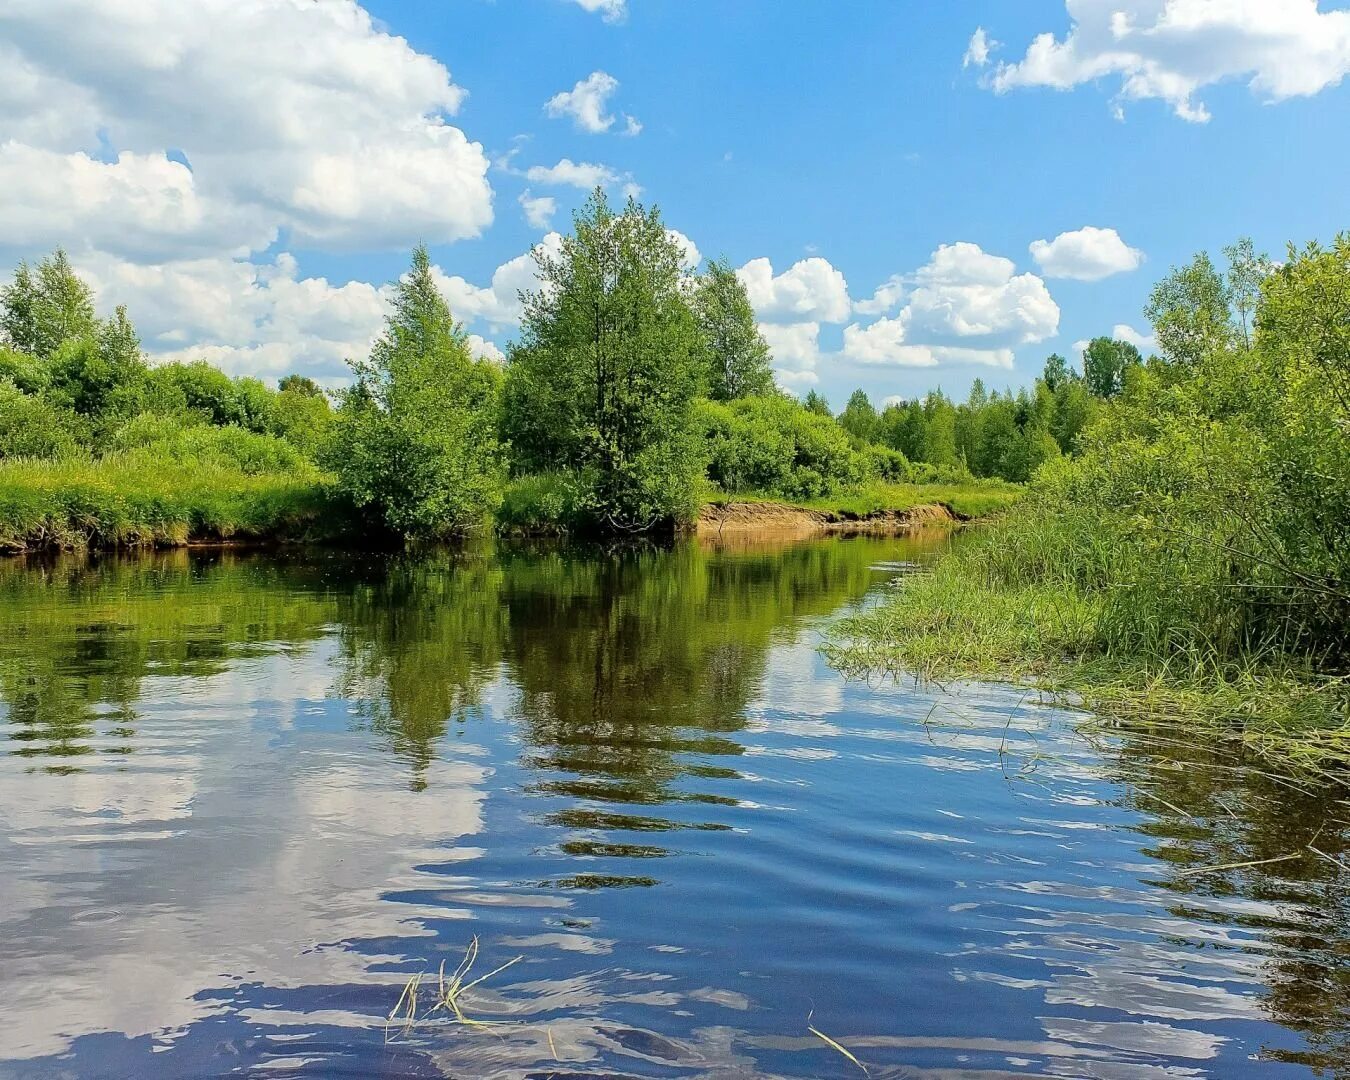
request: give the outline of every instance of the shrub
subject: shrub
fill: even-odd
[[[0,458],[30,457],[52,459],[72,456],[79,453],[89,436],[88,425],[78,417],[51,404],[42,398],[23,393],[11,382],[0,377]]]
[[[728,403],[700,402],[697,415],[708,442],[708,477],[726,492],[759,492],[792,499],[806,499],[826,496],[863,479],[869,466],[863,455],[853,449],[847,434],[830,418],[809,411],[788,397],[776,395],[735,400]]]

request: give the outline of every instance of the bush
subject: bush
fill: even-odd
[[[141,458],[172,462],[178,465],[233,468],[246,475],[273,473],[302,472],[312,467],[303,454],[283,439],[250,431],[238,426],[217,427],[179,417],[142,414],[114,431],[107,442],[111,453],[130,452]]]
[[[584,502],[585,480],[573,473],[556,471],[518,477],[507,485],[497,517],[499,531],[510,534],[555,534],[584,526],[587,522],[578,507]]]
[[[81,451],[89,436],[88,425],[78,417],[54,406],[42,398],[23,393],[11,382],[0,377],[0,459],[27,457],[50,459],[70,457]]]
[[[902,483],[912,481],[912,472],[910,462],[902,452],[874,444],[867,447],[865,451],[866,464],[869,475],[874,478],[893,483]]]
[[[869,465],[863,455],[854,450],[846,433],[831,418],[810,412],[788,397],[778,395],[735,400],[729,403],[699,402],[697,415],[708,442],[709,461],[708,477],[729,493],[758,492],[793,499],[825,497],[864,479]]]

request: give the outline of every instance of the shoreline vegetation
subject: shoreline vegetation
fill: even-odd
[[[657,212],[631,201],[619,211],[597,189],[555,254],[536,248],[538,291],[522,294],[522,324],[503,364],[476,357],[436,284],[426,248],[415,249],[410,270],[392,287],[386,326],[367,356],[350,359],[353,381],[333,392],[296,373],[270,387],[258,379],[232,376],[202,361],[149,363],[125,308],[97,318],[92,294],[62,251],[19,269],[0,293],[0,552],[221,542],[327,542],[385,547],[403,541],[437,541],[494,530],[507,535],[667,535],[696,530],[701,510],[727,501],[784,503],[815,513],[901,524],[912,506],[942,502],[959,518],[977,518],[1012,504],[1038,463],[1066,452],[1097,406],[1092,392],[1075,380],[1060,393],[976,393],[959,406],[939,393],[879,410],[858,390],[838,417],[814,391],[801,401],[775,387],[770,354],[741,281],[725,261],[696,270]]]
[[[884,604],[841,624],[827,650],[843,671],[1026,679],[1116,716],[1174,711],[1316,769],[1350,756],[1350,237],[1290,251],[1278,265],[1240,241],[1222,273],[1205,254],[1165,276],[1148,302],[1157,353],[1102,336],[1085,345],[1080,371],[1055,354],[1029,389],[991,394],[979,379],[959,404],[938,391],[876,407],[860,389],[837,415],[815,390],[799,399],[775,387],[770,353],[743,285],[725,260],[696,269],[657,211],[631,201],[618,210],[597,189],[555,250],[535,249],[537,291],[522,294],[521,326],[502,363],[477,357],[437,287],[426,248],[415,249],[409,271],[393,286],[386,326],[367,356],[351,359],[352,383],[333,392],[296,373],[271,386],[197,362],[148,363],[125,309],[104,320],[64,252],[21,267],[0,293],[0,551],[252,541],[328,541],[372,547],[481,534],[646,536],[757,530],[897,528],[924,519],[992,519]]]
[[[930,680],[981,678],[1023,682],[1097,713],[1098,721],[1181,720],[1237,739],[1262,757],[1344,784],[1350,756],[1350,236],[1327,249],[1312,244],[1275,265],[1243,243],[1229,249],[1226,274],[1203,255],[1169,275],[1153,292],[1149,308],[1161,356],[1127,367],[1102,417],[1085,433],[1073,457],[1049,463],[1032,480],[1025,499],[1000,520],[964,539],[928,573],[913,576],[885,603],[835,626],[826,654],[848,675],[907,674]]]

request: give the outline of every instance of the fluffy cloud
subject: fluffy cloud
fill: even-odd
[[[615,125],[616,117],[608,112],[610,98],[619,85],[618,80],[604,71],[597,70],[575,84],[571,91],[558,92],[545,105],[546,114],[554,118],[570,117],[577,129],[594,134],[607,132]],[[641,132],[643,126],[634,117],[624,114],[623,134],[633,136]]]
[[[527,189],[519,198],[519,202],[522,207],[526,221],[532,227],[538,229],[548,229],[557,210],[557,201],[551,196],[533,196]]]
[[[246,222],[239,244],[264,244],[283,227],[301,242],[344,248],[405,246],[419,238],[438,243],[478,235],[493,219],[483,149],[446,121],[466,96],[441,64],[378,28],[353,0],[317,4],[288,0],[268,4],[213,0],[185,6],[172,0],[146,0],[133,6],[110,0],[12,0],[0,9],[6,84],[0,91],[0,137],[11,165],[25,154],[51,153],[54,172],[89,201],[125,215],[123,235],[91,237],[111,251],[140,257],[173,236],[189,248],[214,242],[226,222]],[[50,204],[40,193],[20,189],[18,202],[6,187],[10,213],[52,222]],[[96,161],[109,145],[120,155],[113,164]],[[73,248],[80,235],[71,230],[63,237]]]
[[[913,286],[899,314],[867,325],[852,324],[844,330],[843,358],[859,363],[926,368],[943,364],[981,364],[1005,368],[1012,367],[1014,346],[1046,340],[1057,332],[1060,312],[1041,279],[1031,273],[1018,274],[1012,261],[986,253],[974,243],[943,244],[912,277]],[[869,306],[876,307],[901,293],[906,280],[898,277],[883,286]]]
[[[149,352],[162,359],[205,359],[232,373],[276,377],[296,370],[330,384],[347,378],[346,358],[363,355],[383,325],[388,290],[359,281],[336,285],[323,278],[300,278],[294,258],[284,253],[266,264],[219,258],[193,259],[158,265],[140,264],[104,255],[88,255],[76,267],[95,288],[104,307],[126,303]]]
[[[1037,240],[1030,245],[1030,253],[1047,277],[1097,281],[1118,273],[1133,271],[1143,264],[1144,256],[1142,252],[1127,245],[1115,229],[1105,229],[1088,226],[1076,231],[1061,233],[1051,241]]]
[[[199,191],[190,168],[159,153],[121,152],[114,161],[101,161],[82,152],[67,154],[11,141],[0,145],[0,188],[6,195],[0,202],[0,251],[16,260],[60,245],[121,251],[134,258],[190,257],[224,251],[246,251],[264,248],[276,237],[277,220],[264,209],[206,196]]]
[[[446,297],[456,318],[465,322],[480,322],[495,329],[508,328],[518,324],[522,311],[519,293],[539,289],[534,256],[532,250],[516,257],[497,267],[488,286],[477,286],[458,276],[448,276],[438,267],[432,267],[437,284]],[[561,250],[562,236],[552,231],[537,244],[547,254],[556,256]]]
[[[771,351],[775,376],[780,385],[787,387],[816,384],[820,381],[815,369],[821,357],[819,338],[820,323],[810,321],[794,323],[761,323],[759,328]]]
[[[978,27],[971,38],[967,50],[963,58],[963,68],[984,66],[988,63],[991,51],[998,47],[999,43],[989,38],[983,27]]]
[[[1350,11],[1319,11],[1319,0],[1065,0],[1072,26],[1062,41],[1049,32],[1036,37],[1021,61],[998,65],[991,84],[1000,93],[1019,87],[1069,88],[1114,75],[1120,79],[1119,102],[1154,99],[1166,102],[1183,119],[1204,123],[1211,115],[1196,96],[1201,89],[1229,79],[1245,79],[1253,93],[1269,101],[1313,95],[1342,81],[1350,70]]]
[[[615,183],[620,179],[619,175],[607,166],[585,162],[577,163],[563,157],[555,166],[532,166],[526,172],[526,178],[533,183],[575,187],[586,190]]]
[[[908,286],[902,275],[894,275],[876,289],[871,299],[853,302],[853,310],[856,314],[867,315],[881,315],[894,309],[906,293]]]
[[[749,299],[761,319],[772,321],[803,322],[807,321],[842,322],[848,318],[852,307],[844,275],[823,258],[813,257],[798,262],[781,274],[774,276],[771,262],[766,258],[753,259],[736,272],[745,286]]]
[[[493,342],[475,334],[469,334],[467,338],[470,351],[475,357],[488,360],[498,364],[504,364],[506,359],[505,353]]]
[[[1113,328],[1112,335],[1114,339],[1127,342],[1139,349],[1142,354],[1146,355],[1157,350],[1158,345],[1156,337],[1138,331],[1128,324],[1116,324]]]

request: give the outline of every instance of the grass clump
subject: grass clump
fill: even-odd
[[[134,452],[120,452],[96,460],[75,458],[59,460],[17,459],[0,460],[0,552],[59,548],[181,545],[193,541],[255,538],[299,538],[314,533],[325,519],[327,480],[313,467],[284,472],[251,472],[230,463],[197,460],[185,461]]]

